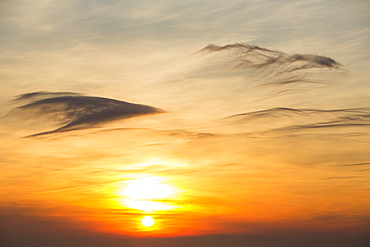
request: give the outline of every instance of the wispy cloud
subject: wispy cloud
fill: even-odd
[[[370,162],[360,162],[362,163],[357,163],[343,164],[339,166],[365,166],[370,165]]]
[[[47,119],[55,123],[61,127],[54,130],[31,135],[35,136],[88,128],[94,127],[99,125],[117,120],[130,118],[142,115],[161,113],[165,112],[160,109],[145,105],[135,104],[107,98],[87,96],[83,96],[75,93],[57,92],[36,92],[32,93],[24,94],[18,96],[15,101],[31,100],[31,102],[14,109],[7,114],[7,117],[16,117],[25,119],[32,118],[37,121]]]
[[[306,83],[319,83],[319,81],[308,76],[319,73],[323,73],[344,71],[343,67],[340,63],[329,57],[310,54],[288,54],[282,51],[268,49],[253,45],[236,43],[231,45],[221,46],[211,44],[194,54],[210,58],[210,63],[217,61],[222,62],[225,68],[234,71],[245,71],[253,74],[247,74],[250,79],[251,75],[253,79],[260,81],[259,85],[280,85]]]
[[[38,91],[40,92],[35,92],[22,94],[17,96],[12,102],[29,101],[34,101],[54,97],[73,96],[81,96],[83,95],[79,93],[67,92],[56,92]]]
[[[351,179],[358,178],[362,178],[362,176],[344,176],[342,177],[331,177],[325,178],[326,180],[339,179]]]
[[[278,107],[264,110],[250,112],[234,115],[226,118],[223,120],[231,122],[243,128],[244,131],[253,131],[257,129],[263,133],[280,133],[296,131],[301,131],[325,128],[357,127],[370,127],[370,109],[366,108],[348,109],[334,109],[330,110],[316,109],[302,109]]]

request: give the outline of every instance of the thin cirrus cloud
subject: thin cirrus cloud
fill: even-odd
[[[334,109],[330,110],[314,109],[302,109],[277,107],[268,109],[238,114],[225,118],[224,121],[235,125],[244,126],[244,131],[252,131],[256,129],[255,125],[263,128],[262,133],[285,132],[310,130],[324,128],[357,127],[370,127],[370,108],[344,109]]]
[[[280,51],[268,49],[253,45],[237,44],[223,46],[209,45],[194,54],[193,58],[199,59],[201,63],[197,65],[196,60],[192,60],[199,69],[204,70],[210,65],[209,73],[214,73],[221,70],[219,66],[223,68],[228,68],[232,71],[240,71],[245,72],[244,78],[249,81],[256,80],[254,86],[290,84],[291,88],[307,82],[316,82],[310,76],[324,72],[339,71],[344,71],[343,66],[330,57],[308,54],[290,54]],[[160,113],[165,111],[149,106],[130,103],[106,98],[86,96],[78,93],[64,92],[49,92],[39,91],[20,95],[12,102],[28,102],[12,111],[7,116],[16,116],[26,119],[46,119],[59,127],[51,131],[41,132],[31,136],[36,136],[89,128],[116,120],[130,118],[142,115]],[[226,124],[242,127],[242,132],[262,131],[267,132],[295,131],[319,128],[328,128],[350,126],[368,126],[370,115],[368,108],[354,109],[336,109],[332,110],[314,109],[301,109],[290,107],[275,107],[257,111],[253,111],[240,114],[235,114],[227,118]],[[194,75],[201,79],[203,75],[195,73]],[[230,103],[234,104],[239,100],[236,98]],[[184,71],[185,75],[190,72]],[[275,119],[271,122],[271,118]]]
[[[357,163],[345,164],[340,165],[342,166],[366,166],[370,165],[370,162],[365,162],[361,163]]]
[[[130,118],[150,114],[163,113],[164,111],[158,108],[146,105],[136,104],[126,102],[107,98],[100,97],[84,96],[78,93],[60,92],[35,92],[21,95],[14,100],[14,102],[27,100],[32,101],[10,111],[7,115],[9,117],[17,117],[23,119],[30,119],[28,118],[43,120],[46,118],[47,120],[55,123],[59,127],[54,130],[35,134],[30,136],[36,136],[48,134],[52,134],[74,130],[89,128],[117,120]]]
[[[264,48],[254,45],[236,43],[222,46],[210,44],[194,54],[210,58],[210,61],[221,61],[229,69],[233,71],[239,71],[252,72],[252,74],[248,74],[249,79],[253,78],[259,81],[259,86],[296,84],[303,83],[318,83],[321,81],[310,77],[310,76],[322,73],[337,72],[341,72],[345,71],[340,63],[329,57],[311,54],[289,54],[282,51]]]
[[[35,92],[18,95],[13,101],[13,102],[30,101],[30,102],[43,99],[54,97],[73,96],[82,96],[82,94],[81,93],[67,92],[56,92],[38,91],[40,92]]]

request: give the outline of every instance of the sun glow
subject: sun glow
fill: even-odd
[[[177,207],[161,201],[162,200],[168,200],[176,194],[176,189],[172,186],[165,182],[165,179],[161,177],[145,177],[126,181],[127,185],[122,190],[122,195],[124,198],[124,202],[127,207],[140,210],[142,211],[149,212],[156,210],[169,210]]]
[[[174,194],[174,188],[162,182],[164,178],[154,177],[146,177],[133,180],[129,180],[127,186],[124,190],[124,196],[128,197],[134,200],[147,200],[160,199],[167,198]]]

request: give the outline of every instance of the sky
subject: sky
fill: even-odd
[[[370,3],[365,0],[318,0],[304,1],[278,0],[183,1],[67,0],[1,0],[0,5],[0,64],[0,166],[0,242],[3,247],[84,246],[130,247],[203,246],[221,247],[232,246],[270,247],[308,246],[342,246],[365,247],[370,241],[370,73],[368,67],[370,60]]]

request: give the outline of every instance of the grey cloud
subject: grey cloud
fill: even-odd
[[[205,47],[201,50],[196,53],[209,52],[211,52],[227,50],[235,48],[242,47],[246,48],[247,49],[243,52],[246,53],[248,53],[255,50],[256,51],[272,52],[273,54],[273,51],[268,49],[253,45],[249,45],[234,43],[236,44],[231,44],[223,46],[219,46],[214,44],[210,44]]]
[[[14,109],[8,113],[7,117],[16,117],[26,119],[32,118],[40,121],[46,119],[61,127],[54,130],[36,134],[31,136],[43,135],[93,127],[116,120],[134,117],[148,114],[163,113],[164,111],[160,109],[145,105],[135,104],[107,98],[87,96],[83,96],[75,93],[66,93],[36,92],[34,93],[24,94],[17,97],[16,101],[29,100],[33,101]]]
[[[357,163],[345,164],[339,166],[363,166],[370,165],[370,162],[365,162],[361,163]]]
[[[278,86],[282,86],[291,84],[302,83],[308,83],[321,84],[325,84],[322,82],[317,80],[309,79],[304,78],[304,76],[289,76],[289,77],[281,79],[278,79],[272,82],[269,82],[262,85],[260,86],[271,86],[273,85]]]
[[[32,101],[44,99],[59,96],[59,97],[66,96],[81,96],[83,95],[79,93],[67,92],[51,92],[43,91],[39,91],[37,92],[27,93],[19,95],[13,100],[13,102],[26,101]]]
[[[296,115],[301,116],[305,115],[333,113],[346,113],[361,112],[361,110],[357,109],[337,109],[331,110],[309,109],[299,109],[283,107],[277,107],[273,108],[263,110],[245,113],[237,114],[230,117],[229,118],[243,117],[250,118],[255,119],[253,118],[270,117],[280,117],[287,116],[292,117],[292,115]]]
[[[199,54],[204,53],[208,53],[224,51],[229,51],[230,58],[236,58],[239,62],[238,68],[260,68],[275,64],[284,65],[282,64],[290,63],[303,62],[303,64],[298,64],[300,65],[287,71],[291,72],[300,69],[316,68],[320,68],[324,67],[329,68],[335,68],[339,69],[342,65],[333,59],[328,57],[310,54],[288,54],[281,51],[276,50],[272,50],[253,45],[243,44],[237,44],[227,45],[222,47],[212,44],[209,45],[197,52]]]
[[[224,119],[224,121],[239,127],[243,127],[245,131],[264,133],[279,133],[327,128],[356,127],[366,127],[370,126],[370,108],[338,109],[327,110],[317,109],[301,109],[278,107],[263,110],[244,113],[231,116]],[[256,126],[261,127],[259,130],[255,130]]]
[[[364,124],[352,123],[340,123],[336,124],[326,123],[316,123],[318,124],[302,125],[293,126],[285,128],[281,128],[280,130],[284,131],[294,131],[307,130],[323,128],[331,128],[350,127],[365,127],[370,126],[370,122],[369,124],[363,123]]]
[[[287,56],[286,60],[289,62],[297,62],[301,61],[306,62],[308,63],[297,68],[290,70],[292,71],[300,69],[314,68],[316,67],[339,68],[341,65],[334,60],[328,57],[315,55],[309,54],[307,55],[295,54],[293,55]]]
[[[343,177],[331,177],[325,178],[325,180],[329,180],[342,179],[349,179],[358,178],[362,178],[362,176],[347,176]]]
[[[276,50],[272,50],[252,45],[235,43],[231,45],[219,46],[212,44],[195,53],[195,55],[206,56],[210,56],[213,62],[218,60],[233,71],[251,71],[254,78],[259,80],[262,85],[284,85],[296,83],[318,83],[319,81],[307,78],[310,75],[324,72],[328,72],[332,70],[339,71],[344,71],[342,65],[333,59],[328,57],[311,54],[288,54],[284,52]]]

